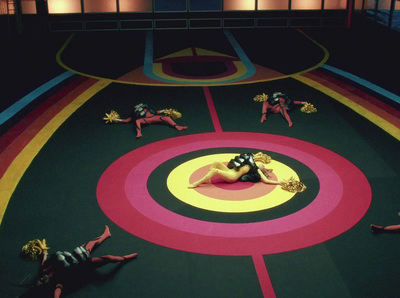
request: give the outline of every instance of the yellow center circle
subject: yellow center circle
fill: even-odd
[[[206,166],[210,167],[214,161],[227,162],[241,153],[224,153],[222,154],[214,154],[202,156],[185,162],[181,164],[171,171],[167,179],[167,186],[171,193],[178,199],[185,203],[195,207],[211,211],[231,213],[253,212],[267,209],[275,207],[284,203],[291,199],[295,194],[281,189],[280,185],[272,185],[261,182],[256,183],[246,182],[233,182],[236,183],[245,183],[251,185],[243,189],[236,190],[222,189],[212,183],[203,184],[195,188],[189,188],[190,178],[197,170]],[[289,180],[292,176],[295,180],[300,180],[295,171],[286,165],[272,159],[271,163],[265,165],[266,168],[272,169],[277,181]],[[205,188],[215,194],[211,197],[200,192],[200,188]],[[241,196],[251,199],[239,200],[230,198]]]

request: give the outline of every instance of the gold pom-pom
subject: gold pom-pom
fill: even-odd
[[[106,123],[120,122],[121,121],[120,116],[116,111],[113,110],[109,113],[105,113],[106,117],[103,118],[103,121],[104,119]]]
[[[302,192],[307,189],[306,185],[303,183],[294,179],[292,176],[289,180],[284,180],[284,182],[285,183],[281,184],[281,188],[286,191],[292,192],[293,193]]]
[[[264,102],[264,101],[268,100],[268,94],[267,96],[264,92],[263,94],[256,95],[253,99],[254,101],[259,102]]]
[[[307,103],[300,108],[301,112],[308,113],[312,113],[317,112],[317,110],[314,106],[313,104]]]
[[[182,114],[178,111],[174,109],[165,109],[164,112],[165,115],[169,116],[173,119],[177,119],[182,117]]]
[[[51,248],[47,247],[46,240],[44,239],[42,240],[37,239],[29,241],[26,245],[22,246],[22,251],[24,255],[27,259],[34,260],[38,259],[38,257],[46,251],[50,249]]]

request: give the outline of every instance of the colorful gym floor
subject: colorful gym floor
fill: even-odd
[[[106,224],[113,235],[93,255],[139,253],[138,258],[121,266],[110,264],[80,282],[63,289],[63,297],[397,297],[400,290],[399,234],[373,234],[369,227],[371,223],[386,225],[398,223],[400,159],[400,89],[396,76],[400,58],[393,55],[400,44],[381,32],[358,27],[354,29],[289,29],[97,32],[32,35],[10,42],[2,57],[9,57],[2,72],[2,95],[0,122],[0,220],[0,297],[33,296],[32,292],[22,286],[33,282],[39,269],[39,261],[25,261],[20,254],[22,246],[32,239],[46,239],[52,254],[58,250],[70,250],[102,233]],[[229,184],[218,181],[190,190],[187,185],[206,170],[214,160],[226,160],[238,153],[260,151],[271,154],[276,179],[281,180],[296,176],[308,186],[305,192],[295,194],[286,192],[277,187],[240,182]],[[159,124],[142,127],[143,137],[137,139],[133,124],[106,124],[103,117],[112,110],[127,118],[135,105],[142,102],[156,109],[174,108],[183,113],[177,124],[189,126],[184,132]],[[257,94],[282,91],[295,100],[308,101],[317,108],[317,113],[307,114],[297,109],[289,114],[294,124],[291,128],[280,115],[272,114],[261,124],[261,104],[252,100]]]

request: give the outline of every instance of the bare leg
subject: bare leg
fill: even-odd
[[[372,224],[371,226],[371,230],[377,232],[381,232],[385,231],[392,232],[400,232],[400,225],[393,225],[387,226],[385,227]]]
[[[210,168],[209,171],[204,177],[197,181],[192,184],[189,185],[189,188],[194,188],[204,183],[209,183],[211,179],[216,173],[215,169],[218,169],[224,171],[229,171],[229,168],[224,164],[220,162],[213,162],[213,163]]]
[[[224,163],[220,162],[216,161],[218,162],[213,162],[213,163],[210,168],[209,171],[213,169],[218,169],[224,171],[228,171],[230,170]]]
[[[287,121],[289,125],[290,128],[291,126],[292,128],[293,124],[289,115],[287,112],[287,111],[284,105],[282,105],[284,106],[280,105],[280,111],[282,115]]]
[[[227,182],[234,182],[238,180],[242,175],[248,171],[248,169],[244,167],[241,168],[242,171],[237,171],[233,169],[229,169],[226,165],[220,162],[214,162],[209,171],[203,178],[189,185],[189,188],[194,188],[200,185],[200,184],[207,183],[213,176],[217,176]]]
[[[400,231],[400,225],[392,225],[384,227],[384,230],[387,231]]]
[[[119,256],[107,255],[100,257],[95,257],[91,259],[96,268],[103,266],[110,263],[115,263],[122,262],[126,261],[131,260],[137,257],[138,255],[137,253],[133,253],[133,254],[123,256]]]
[[[162,122],[166,123],[173,127],[179,131],[182,131],[187,129],[189,127],[185,126],[180,126],[175,123],[169,116],[164,116],[160,118]]]
[[[141,125],[143,124],[147,124],[147,121],[143,118],[139,119],[137,119],[136,122],[136,138],[138,138],[142,137],[141,129]]]
[[[381,232],[385,231],[392,232],[400,232],[400,225],[392,225],[384,227],[385,226],[380,226],[372,224],[371,225],[370,227],[372,231],[377,232]],[[398,216],[400,217],[400,212],[398,212]]]
[[[83,245],[82,246],[87,250],[89,254],[104,241],[112,236],[111,235],[111,234],[108,226],[105,226],[105,230],[102,235],[94,239]]]
[[[58,298],[62,295],[61,294],[63,287],[63,285],[59,283],[59,284],[56,285],[56,289],[55,289],[53,298]]]
[[[200,184],[207,183],[209,182],[211,178],[215,175],[215,173],[213,169],[210,169],[210,170],[204,177],[197,181],[193,183],[188,186],[190,188],[194,188],[200,185]]]

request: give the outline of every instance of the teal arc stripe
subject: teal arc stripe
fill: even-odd
[[[239,77],[234,78],[229,80],[214,82],[210,82],[206,83],[207,85],[218,84],[223,84],[235,82],[248,78],[254,75],[256,71],[256,69],[239,44],[228,30],[224,30],[224,33],[231,45],[235,51],[239,59],[245,66],[247,70],[245,74]],[[154,51],[153,42],[153,32],[147,32],[146,35],[145,53],[144,62],[144,74],[148,77],[152,79],[161,81],[165,82],[174,83],[184,84],[186,83],[178,79],[174,80],[163,78],[155,74],[153,70],[153,49]],[[196,83],[197,82],[190,82],[191,85],[205,85],[204,81]]]
[[[4,124],[7,121],[13,117],[24,108],[34,101],[41,95],[60,83],[74,75],[74,72],[67,71],[56,77],[44,84],[34,90],[19,100],[2,112],[0,114],[0,125]]]
[[[397,95],[368,81],[350,73],[344,71],[331,66],[325,64],[325,65],[320,66],[323,68],[334,73],[350,80],[369,89],[370,90],[382,95],[391,100],[399,104],[400,104],[400,97]]]

